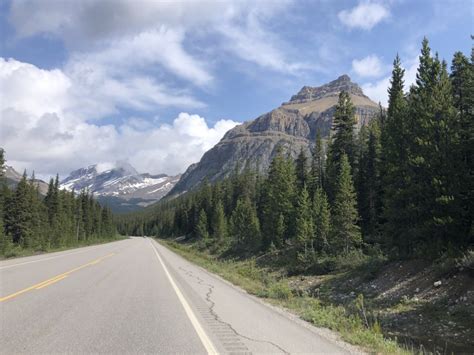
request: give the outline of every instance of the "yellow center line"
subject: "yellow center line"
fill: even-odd
[[[35,288],[37,290],[41,289],[48,286],[61,280],[67,277],[67,275],[63,275],[63,276],[56,278],[47,283],[44,283],[44,284],[40,286]]]
[[[75,268],[64,273],[55,276],[51,278],[31,286],[21,290],[14,293],[0,298],[0,302],[2,302],[11,299],[34,289],[38,289],[38,290],[42,288],[50,285],[65,278],[72,273],[80,270],[88,266],[94,265],[109,257],[115,255],[115,253],[111,253],[90,262],[81,266]]]

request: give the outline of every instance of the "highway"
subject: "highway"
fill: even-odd
[[[268,305],[218,277],[185,260],[150,238],[131,238],[120,241],[55,253],[0,261],[0,354],[35,353],[157,353],[161,354],[266,353],[270,354],[287,353],[340,354],[355,352],[353,348],[332,339],[324,332],[286,313]]]

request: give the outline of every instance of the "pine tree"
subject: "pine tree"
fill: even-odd
[[[343,153],[341,160],[339,174],[337,181],[332,219],[332,232],[333,234],[331,242],[334,252],[342,248],[346,254],[354,247],[361,243],[361,238],[360,229],[357,224],[358,219],[357,204],[351,173],[350,165],[347,156]]]
[[[472,225],[472,217],[474,214],[474,159],[474,77],[474,47],[471,54],[471,61],[460,52],[456,52],[452,61],[450,78],[452,82],[453,96],[453,103],[457,111],[456,126],[455,124],[456,139],[454,146],[455,160],[456,164],[453,178],[457,178],[458,188],[455,194],[455,200],[459,203],[460,211],[459,225],[460,229],[457,242],[461,246],[474,242],[474,229]]]
[[[308,159],[302,147],[296,161],[296,181],[297,187],[300,192],[302,191],[304,186],[308,184],[309,175],[308,174]]]
[[[315,236],[315,248],[317,251],[325,253],[329,251],[329,241],[331,229],[331,219],[330,208],[327,196],[323,189],[321,187],[316,190],[313,205],[314,224]]]
[[[292,228],[294,224],[293,216],[294,210],[293,205],[295,193],[295,180],[296,180],[293,162],[289,159],[284,158],[279,150],[270,165],[268,176],[264,184],[261,201],[263,238],[264,247],[267,248],[273,243],[277,248],[283,246],[283,241],[292,235]]]
[[[32,217],[32,211],[30,201],[30,195],[26,172],[25,170],[22,178],[19,182],[17,186],[14,194],[7,205],[5,217],[6,223],[6,231],[12,238],[12,242],[23,247],[29,246],[33,236],[33,230],[31,225]]]
[[[379,117],[371,121],[365,128],[367,135],[363,136],[363,129],[360,133],[359,144],[363,145],[359,156],[358,187],[358,200],[359,214],[361,218],[360,222],[365,241],[374,242],[378,241],[376,237],[379,228],[382,204],[381,199],[380,162],[380,157],[381,151],[380,142]]]
[[[230,221],[231,234],[235,241],[235,247],[237,250],[252,251],[257,251],[261,246],[260,224],[257,215],[255,207],[248,196],[245,196],[238,199],[236,207],[232,213]]]
[[[198,239],[204,241],[206,244],[209,239],[208,224],[207,214],[202,208],[199,213],[198,223],[197,224],[195,230],[195,234]]]
[[[382,159],[381,163],[383,188],[383,216],[386,221],[384,226],[385,238],[384,243],[388,249],[393,246],[398,249],[399,255],[408,255],[410,247],[410,230],[413,224],[409,202],[409,192],[406,187],[410,184],[408,163],[411,134],[408,124],[407,101],[403,92],[404,82],[404,74],[398,54],[394,61],[390,86],[388,90],[389,100],[386,118],[382,128],[381,139]]]
[[[308,191],[311,197],[314,197],[316,192],[318,188],[322,188],[324,185],[324,154],[322,140],[321,135],[319,129],[316,135],[315,145],[312,156],[311,168],[309,176]]]
[[[222,201],[218,200],[216,205],[214,209],[211,226],[212,233],[212,237],[216,240],[220,242],[224,242],[227,238],[228,234],[228,228],[223,206]]]
[[[312,215],[311,202],[305,185],[303,187],[297,199],[296,210],[295,209],[296,221],[296,226],[295,230],[296,234],[296,240],[298,245],[298,249],[302,252],[305,257],[310,253],[314,253],[314,228]]]
[[[339,165],[341,161],[342,155],[346,155],[352,168],[355,166],[355,149],[354,128],[356,123],[355,114],[355,109],[351,101],[350,95],[344,91],[340,93],[333,121],[333,126],[334,136],[332,137],[328,152],[327,169],[326,169],[328,177],[328,193],[331,200],[333,200],[335,193],[335,187],[334,182],[336,181],[338,172],[340,169]]]

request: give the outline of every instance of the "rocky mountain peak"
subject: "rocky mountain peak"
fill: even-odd
[[[351,81],[350,77],[346,74],[339,77],[335,80],[321,86],[317,87],[304,86],[297,94],[292,96],[289,102],[284,104],[290,104],[301,103],[320,99],[325,97],[332,96],[337,96],[341,91],[345,91],[353,95],[364,97],[366,97],[363,92],[359,85]]]
[[[378,105],[363,94],[362,89],[346,75],[341,75],[337,79],[318,87],[305,86],[287,102],[267,113],[235,127],[226,133],[222,140],[204,155],[199,163],[193,164],[189,167],[180,180],[171,191],[170,195],[178,194],[192,189],[197,186],[205,179],[209,181],[216,181],[230,175],[237,170],[241,171],[246,168],[265,173],[277,151],[281,148],[292,157],[296,157],[302,149],[310,156],[312,144],[318,131],[325,140],[330,136],[333,118],[338,100],[338,96],[341,91],[348,92],[355,107],[356,129],[368,123],[378,112]]]

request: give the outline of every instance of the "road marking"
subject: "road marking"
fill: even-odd
[[[25,262],[8,265],[2,266],[0,266],[0,270],[1,270],[17,266],[45,261],[61,257],[72,255],[89,251],[94,250],[103,246],[105,245],[101,245],[91,248],[86,249],[88,250],[82,250],[65,254],[58,255],[40,259],[38,260],[29,261]]]
[[[94,265],[109,257],[115,255],[115,253],[111,253],[106,255],[81,266],[75,268],[64,273],[55,276],[51,278],[21,290],[9,295],[0,298],[0,303],[5,301],[16,297],[31,290],[36,289],[38,290],[42,288],[50,285],[65,278],[72,273],[80,270],[88,266]]]
[[[67,277],[69,275],[63,275],[63,276],[56,278],[40,286],[35,288],[37,290],[41,289],[48,286],[61,280]]]
[[[153,249],[170,282],[182,305],[186,313],[197,333],[200,339],[208,354],[218,354],[211,341],[203,329],[197,318],[193,312],[190,306],[186,300],[178,287],[174,281],[162,259],[152,241],[149,239]]]

